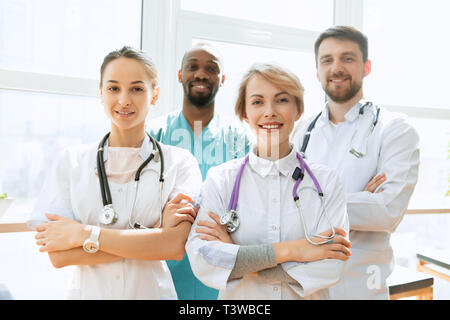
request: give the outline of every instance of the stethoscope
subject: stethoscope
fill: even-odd
[[[293,188],[293,199],[299,211],[305,236],[308,242],[314,245],[319,245],[332,242],[335,235],[335,231],[328,214],[325,204],[323,192],[317,179],[299,153],[295,153],[300,165],[300,169],[298,166],[295,170],[292,177],[296,181]],[[325,236],[317,234],[312,234],[312,236],[324,239],[324,241],[316,242],[312,241],[307,231],[305,221],[302,210],[300,210],[300,203],[298,193],[298,188],[304,177],[304,172],[306,171],[313,181],[317,192],[321,201],[321,206],[327,220],[331,227],[332,232],[332,236]],[[240,185],[244,169],[249,160],[249,155],[247,155],[244,160],[238,172],[234,185],[227,212],[220,217],[220,223],[227,226],[227,231],[231,233],[236,231],[240,225],[240,220],[236,211],[239,194]]]
[[[374,121],[372,122],[371,127],[365,139],[365,145],[362,150],[358,151],[353,145],[355,137],[359,130],[361,119],[364,113],[364,109],[367,107],[372,107],[373,103],[369,101],[365,102],[363,101],[359,101],[362,105],[359,110],[358,114],[357,127],[352,136],[350,144],[350,148],[349,152],[355,156],[355,157],[360,158],[364,157],[367,149],[367,143],[370,135],[373,131],[379,119],[380,108],[377,106],[375,106],[376,110],[374,117]],[[314,119],[309,126],[304,136],[303,143],[301,148],[300,153],[303,158],[306,158],[306,149],[308,145],[311,133],[314,128],[317,121],[323,113],[321,111]]]
[[[108,181],[105,170],[103,154],[105,144],[110,134],[109,132],[102,140],[99,145],[97,153],[97,166],[103,205],[103,208],[99,215],[99,220],[101,224],[107,225],[114,224],[118,219],[118,215],[113,208],[111,194]],[[161,150],[161,147],[157,141],[147,133],[153,146],[153,149],[150,155],[142,164],[138,169],[135,176],[135,195],[132,209],[129,215],[129,226],[132,228],[144,228],[146,227],[136,222],[134,223],[131,222],[131,216],[134,210],[134,208],[138,191],[138,184],[142,170],[145,168],[150,161],[160,162],[160,175],[159,179],[160,185],[160,226],[162,221],[162,194],[164,179],[164,163],[163,154]]]

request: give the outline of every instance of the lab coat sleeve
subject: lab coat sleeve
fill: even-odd
[[[47,217],[44,215],[47,213],[56,214],[70,218],[75,221],[75,217],[72,208],[70,193],[70,173],[72,164],[71,163],[70,151],[66,148],[54,162],[46,178],[34,208],[31,214],[31,218],[28,222],[28,225],[33,228],[42,223],[48,221]]]
[[[306,297],[320,290],[336,285],[341,280],[346,262],[342,260],[334,259],[325,259],[317,261],[305,263],[289,262],[282,264],[283,269],[294,279],[298,282],[299,285],[289,284],[300,296]],[[344,229],[347,233],[347,241],[349,232],[349,224],[343,187],[339,177],[335,171],[329,169],[328,173],[323,181],[319,181],[321,186],[326,186],[324,191],[325,199],[325,206],[332,225]],[[330,229],[330,224],[323,212],[319,217],[317,234]]]
[[[220,216],[226,209],[225,204],[220,192],[221,188],[218,184],[218,175],[216,175],[217,168],[211,168],[208,173],[201,190],[201,195],[200,208],[196,219],[190,232],[186,245],[186,250],[193,273],[199,280],[207,286],[222,290],[226,290],[228,283],[228,279],[234,266],[239,248],[239,245],[225,243],[218,241],[206,241],[200,239],[201,234],[197,233],[196,230],[198,221],[205,220],[214,221],[208,216],[209,210]]]
[[[388,123],[381,137],[382,141],[377,168],[377,175],[385,172],[387,181],[379,187],[385,189],[380,193],[372,193],[365,191],[346,194],[350,226],[352,230],[386,232],[394,232],[404,215],[418,179],[419,157],[419,138],[416,130],[412,127],[402,118],[397,118]]]
[[[173,189],[169,195],[169,200],[172,200],[177,194],[182,193],[190,196],[195,202],[199,195],[202,182],[202,178],[200,170],[198,164],[196,160],[192,154],[186,150],[179,148],[171,147],[173,148],[172,152],[177,152],[178,154],[177,158],[180,164],[177,167],[176,179],[175,184]]]

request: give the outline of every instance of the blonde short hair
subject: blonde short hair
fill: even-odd
[[[235,112],[241,121],[245,115],[245,111],[246,93],[247,85],[251,78],[256,75],[259,75],[277,87],[295,98],[296,104],[300,113],[303,114],[304,108],[304,89],[300,81],[296,75],[289,71],[278,65],[267,63],[259,63],[253,65],[244,76],[242,80],[238,91],[238,95],[235,106]]]

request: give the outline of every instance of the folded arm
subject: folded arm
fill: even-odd
[[[184,247],[191,224],[194,220],[197,211],[192,205],[192,199],[184,194],[178,194],[175,198],[167,203],[164,209],[162,228],[139,230],[102,229],[99,236],[100,252],[93,254],[84,252],[81,247],[84,241],[89,238],[91,226],[81,224],[69,218],[47,213],[47,217],[51,221],[35,227],[37,232],[35,237],[41,252],[49,252],[49,257],[55,267],[63,267],[69,265],[82,265],[108,263],[125,258],[141,260],[180,260],[184,255]]]
[[[155,229],[135,230],[101,229],[99,239],[100,247],[98,252],[93,254],[85,252],[81,247],[84,241],[89,238],[90,232],[86,225],[79,224],[79,227],[73,228],[74,232],[71,237],[71,243],[66,242],[57,244],[54,241],[46,239],[38,239],[36,244],[41,245],[40,252],[49,252],[49,257],[55,267],[62,267],[70,265],[83,265],[109,263],[125,258],[140,260],[181,260],[184,255],[184,247],[191,225],[189,222],[182,222],[175,227]],[[72,247],[69,249],[64,249],[67,247]]]
[[[377,171],[385,174],[386,181],[382,185],[383,192],[370,192],[370,190],[346,194],[347,207],[350,225],[350,229],[362,231],[394,232],[404,215],[418,179],[419,155],[419,151],[418,147],[419,139],[417,133],[414,129],[401,119],[397,119],[391,122],[384,132],[382,138],[382,144]]]

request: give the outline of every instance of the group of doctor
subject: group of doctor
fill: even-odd
[[[221,54],[207,43],[194,46],[184,55],[178,77],[184,92],[183,109],[150,123],[151,134],[146,133],[146,119],[150,108],[155,105],[160,91],[155,64],[143,52],[127,47],[108,53],[101,67],[100,96],[106,114],[111,122],[111,130],[99,143],[65,149],[52,166],[32,215],[39,251],[47,253],[54,267],[76,266],[69,296],[73,299],[249,299],[389,299],[386,281],[393,268],[393,254],[389,238],[403,218],[418,177],[419,154],[417,133],[402,115],[389,112],[364,97],[362,80],[371,73],[367,37],[353,27],[334,26],[321,33],[315,44],[316,70],[327,99],[323,111],[309,119],[301,118],[304,110],[303,87],[295,74],[275,64],[254,64],[244,76],[238,91],[235,107],[237,117],[248,124],[252,137],[242,127],[214,112],[215,96],[225,79]]]

